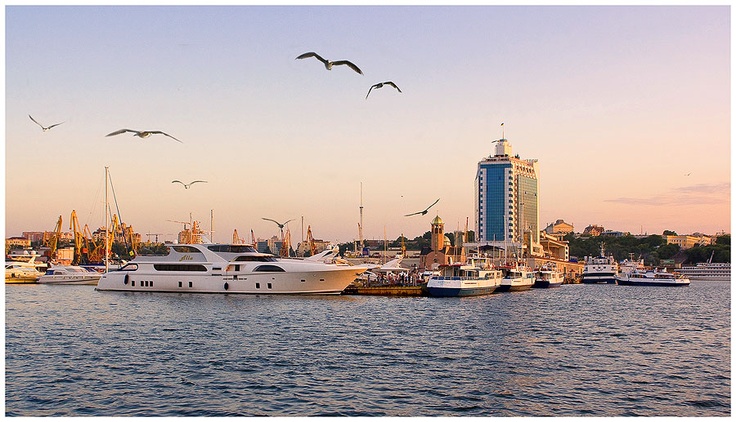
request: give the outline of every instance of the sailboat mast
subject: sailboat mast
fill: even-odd
[[[109,218],[108,195],[108,168],[106,165],[105,170],[105,271],[108,272],[109,268],[109,261],[110,253],[109,248],[110,244],[109,239],[109,232],[108,228],[109,224]]]

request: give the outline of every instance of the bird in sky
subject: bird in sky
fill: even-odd
[[[387,82],[383,82],[372,85],[369,90],[365,98],[367,99],[369,94],[370,94],[371,90],[376,89],[382,88],[384,85],[388,85],[393,87],[397,89],[400,93],[402,92],[400,89],[394,82],[390,81],[385,81]]]
[[[176,138],[168,134],[161,131],[139,131],[127,129],[121,129],[106,135],[107,137],[117,135],[128,132],[130,132],[137,136],[141,138],[146,138],[154,134],[161,134],[171,138],[178,142],[183,143],[183,142]]]
[[[276,223],[278,227],[282,230],[287,223],[293,220],[294,219],[287,220],[287,221],[283,223],[279,223],[278,221],[272,219],[266,218],[262,218],[263,220],[270,221]]]
[[[189,189],[190,186],[195,183],[207,183],[207,181],[201,180],[196,180],[189,183],[184,183],[178,180],[174,180],[170,183],[179,183],[183,185],[185,189]]]
[[[45,132],[56,126],[60,125],[61,124],[65,122],[63,122],[51,125],[47,127],[45,127],[38,122],[30,115],[29,116],[29,117],[31,120],[42,128],[43,132]]]
[[[429,209],[436,204],[439,200],[439,197],[437,200],[425,209],[422,211],[417,212],[405,215],[406,216],[419,215],[417,214],[425,215],[427,214]]]
[[[322,62],[327,70],[331,70],[333,66],[340,65],[346,65],[352,69],[359,74],[364,74],[356,65],[349,61],[345,60],[334,61],[327,60],[323,58],[315,52],[309,52],[302,54],[295,59],[302,59],[312,57],[318,58],[317,59]]]

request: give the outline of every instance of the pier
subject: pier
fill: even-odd
[[[350,285],[341,293],[344,295],[362,295],[385,296],[395,296],[399,297],[414,296],[428,296],[422,285],[412,286],[370,286],[370,287]]]

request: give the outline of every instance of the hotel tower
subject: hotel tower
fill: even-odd
[[[518,155],[513,156],[511,144],[503,138],[495,141],[495,153],[485,158],[478,163],[475,185],[475,201],[476,241],[479,246],[492,246],[505,249],[509,247],[521,249],[523,243],[525,255],[538,249],[539,241],[539,225],[538,164],[536,159],[521,160]]]

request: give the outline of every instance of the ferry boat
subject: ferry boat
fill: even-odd
[[[616,280],[619,285],[652,286],[687,286],[690,284],[690,280],[681,274],[675,274],[664,271],[656,270],[647,270],[643,271],[638,269],[628,273],[621,273],[616,276]]]
[[[429,295],[435,297],[460,297],[486,295],[494,293],[500,285],[503,275],[502,271],[494,268],[490,263],[490,259],[478,257],[470,257],[467,263],[457,263],[439,266],[439,275],[431,275],[426,286],[426,290]]]
[[[193,293],[274,294],[339,294],[359,275],[366,271],[367,267],[331,263],[315,260],[305,260],[276,257],[270,254],[259,253],[251,245],[231,244],[181,244],[168,246],[168,254],[155,256],[140,255],[118,270],[105,273],[98,283],[96,291],[125,291]]]
[[[94,270],[85,268],[80,266],[68,265],[54,265],[49,267],[43,275],[36,281],[40,284],[78,285],[97,285],[102,275],[101,273]]]
[[[564,281],[564,273],[560,272],[556,268],[548,267],[542,267],[535,272],[535,277],[534,284],[531,286],[534,288],[547,288],[558,287],[562,285]]]
[[[535,273],[528,267],[517,265],[518,266],[507,267],[505,270],[505,275],[496,291],[499,292],[508,292],[528,290],[535,284]]]
[[[731,281],[731,276],[730,263],[699,263],[693,266],[683,266],[677,271],[692,280]]]
[[[588,284],[603,283],[613,284],[616,282],[615,275],[619,272],[617,263],[612,255],[606,256],[605,253],[604,247],[602,244],[600,255],[596,257],[590,256],[585,256],[585,263],[582,275],[582,283]]]

